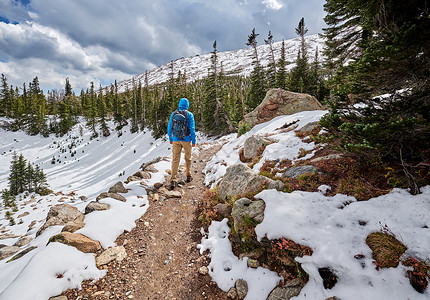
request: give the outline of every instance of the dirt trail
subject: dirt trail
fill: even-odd
[[[150,206],[145,214],[136,221],[136,227],[130,232],[125,232],[117,238],[117,245],[124,245],[128,256],[121,263],[113,262],[107,266],[107,275],[97,282],[83,282],[81,290],[69,290],[63,293],[69,300],[74,299],[152,299],[227,299],[226,293],[220,290],[208,275],[199,275],[199,268],[209,264],[205,255],[201,256],[196,246],[201,240],[198,204],[206,188],[203,183],[204,179],[202,171],[206,163],[220,148],[216,146],[209,149],[200,151],[198,155],[193,155],[193,181],[176,189],[185,191],[183,197],[156,201],[151,197],[149,197]],[[178,174],[185,179],[185,173]]]

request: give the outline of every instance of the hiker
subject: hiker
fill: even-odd
[[[191,175],[191,149],[196,145],[195,126],[194,115],[188,111],[189,105],[189,100],[185,98],[180,98],[178,109],[171,114],[168,126],[168,133],[170,144],[172,144],[172,155],[171,180],[170,188],[173,189],[177,184],[177,173],[180,161],[182,148],[184,148],[185,154],[186,176],[186,182],[191,182],[193,178]]]

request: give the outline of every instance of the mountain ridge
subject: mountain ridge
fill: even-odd
[[[148,85],[153,85],[162,83],[167,81],[171,72],[171,65],[173,62],[173,73],[177,76],[178,72],[185,73],[187,77],[187,81],[192,82],[206,77],[211,66],[211,53],[200,55],[198,54],[194,56],[186,58],[179,58],[170,62],[154,68],[141,74],[136,75],[129,79],[124,80],[117,83],[119,93],[133,88],[133,81],[137,84],[140,82],[143,86],[145,83],[145,76],[147,76],[147,81]],[[253,68],[252,64],[253,48],[250,47],[236,50],[217,52],[219,64],[225,73],[230,74],[237,74],[247,76],[252,72]],[[288,70],[294,67],[300,45],[300,38],[285,40],[285,52]],[[309,57],[314,57],[316,49],[321,50],[324,46],[324,39],[318,34],[305,36]],[[270,45],[259,45],[257,49],[261,64],[264,68],[269,64],[270,58]],[[272,43],[274,53],[275,61],[278,61],[281,53],[282,41]],[[319,55],[319,61],[323,60],[323,55]]]

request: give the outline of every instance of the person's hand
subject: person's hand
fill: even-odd
[[[192,147],[195,147],[197,145],[193,144],[192,143]]]

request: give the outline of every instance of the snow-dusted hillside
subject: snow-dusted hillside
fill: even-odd
[[[251,47],[243,49],[223,52],[218,52],[218,56],[219,66],[221,66],[226,74],[232,73],[236,73],[244,75],[249,75],[253,69],[252,64],[253,49]],[[176,77],[178,72],[185,73],[189,81],[194,81],[206,77],[211,66],[211,53],[201,55],[197,55],[193,57],[185,58],[181,58],[173,61],[173,71]],[[148,84],[150,85],[164,82],[168,80],[171,72],[171,62],[155,68],[147,72]],[[292,63],[296,60],[300,43],[300,38],[285,40],[286,59],[288,63],[287,68],[291,68],[296,64]],[[316,49],[318,48],[320,61],[323,57],[321,52],[324,46],[324,39],[317,34],[305,37],[308,48],[308,56],[313,59]],[[127,87],[131,89],[134,80],[136,85],[140,81],[143,85],[145,82],[145,72],[132,78],[118,83],[118,87],[119,91],[125,91]],[[260,61],[263,66],[267,66],[270,60],[270,49],[268,45],[260,45],[257,48]],[[276,62],[279,58],[281,53],[281,48],[282,42],[275,42],[273,46]]]

